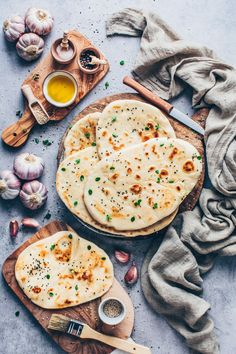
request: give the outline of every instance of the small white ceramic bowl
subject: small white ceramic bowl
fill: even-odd
[[[123,321],[126,316],[126,308],[124,304],[120,299],[114,297],[110,297],[105,299],[100,303],[98,310],[99,317],[103,323],[107,324],[108,325],[113,326],[117,325]],[[119,302],[122,308],[122,310],[119,316],[115,317],[108,317],[104,312],[104,307],[106,303],[110,301],[111,300],[115,300]]]
[[[70,106],[75,100],[77,96],[78,92],[78,85],[73,75],[66,71],[62,70],[56,70],[58,71],[54,71],[49,74],[48,74],[43,83],[43,93],[47,101],[53,105],[60,108]],[[51,79],[56,76],[64,76],[69,78],[73,83],[75,88],[75,92],[72,98],[68,101],[64,103],[61,103],[57,101],[55,101],[49,96],[48,91],[48,84]]]

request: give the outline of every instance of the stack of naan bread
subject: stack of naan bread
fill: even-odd
[[[195,147],[186,141],[176,138],[175,133],[168,119],[159,109],[136,100],[119,100],[108,104],[102,112],[89,114],[74,124],[64,140],[64,159],[60,164],[57,172],[56,185],[58,194],[69,210],[85,223],[107,233],[125,236],[132,236],[147,235],[159,230],[168,225],[173,219],[176,214],[181,203],[196,185],[202,170],[202,164],[201,157]]]

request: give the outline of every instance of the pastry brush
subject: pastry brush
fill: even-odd
[[[115,337],[110,336],[100,333],[96,331],[86,324],[59,314],[53,314],[50,319],[48,326],[48,329],[66,333],[83,339],[93,339],[99,341],[116,348],[124,351],[128,353],[145,354],[151,354],[150,349],[141,345],[125,340]]]

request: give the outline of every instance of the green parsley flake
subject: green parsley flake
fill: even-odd
[[[90,194],[91,196],[93,192],[90,188],[88,191],[89,196]]]
[[[201,156],[197,156],[197,159],[200,160],[203,158]]]
[[[112,135],[115,139],[116,137],[117,139],[118,135],[113,133]]]
[[[67,236],[71,239],[74,237],[72,236],[74,235],[70,234]]]
[[[160,126],[160,124],[158,124],[155,126],[155,130],[159,130]]]
[[[140,206],[142,201],[140,198],[139,200],[138,200],[135,202],[134,203],[135,206]]]
[[[106,260],[106,257],[101,257],[102,260]]]
[[[88,132],[84,134],[87,139],[91,138],[90,137],[90,132],[89,134]]]
[[[74,203],[74,206],[76,206],[78,205],[78,201],[74,201],[73,205]]]
[[[50,297],[53,297],[54,295],[53,291],[52,293],[51,291],[49,294]]]
[[[158,203],[154,203],[153,208],[153,209],[157,209],[158,207]]]
[[[52,244],[50,247],[50,249],[51,251],[55,249],[55,244]]]
[[[158,177],[156,182],[159,183],[160,183],[161,179],[159,178]]]
[[[112,116],[112,120],[111,121],[112,123],[117,121],[117,117],[116,116]]]
[[[121,59],[120,64],[122,67],[125,63],[125,61],[123,60],[122,61]]]
[[[76,285],[75,288],[76,292],[78,289],[78,285]]]
[[[106,215],[106,219],[108,222],[112,220],[110,219],[112,219],[110,215]]]
[[[145,130],[147,130],[148,132],[149,128],[148,125],[147,127],[146,125]]]
[[[96,142],[94,142],[90,145],[95,146],[96,146]]]
[[[115,168],[116,167],[112,166],[111,165],[110,170],[115,170]]]
[[[50,146],[52,143],[47,139],[45,140],[43,140],[43,145],[46,146]]]
[[[95,180],[96,182],[100,181],[100,177],[96,177]]]
[[[16,311],[15,314],[16,317],[19,317],[20,313],[20,311]]]
[[[50,279],[50,275],[48,273],[46,276],[47,279]]]
[[[154,172],[157,174],[161,173],[160,172],[158,169]]]
[[[74,161],[76,162],[74,163],[79,164],[80,163],[80,159],[78,159]]]
[[[64,168],[61,168],[61,171],[64,171],[62,172],[66,171],[66,168],[62,167]]]
[[[88,245],[87,248],[89,250],[91,250],[91,245]]]
[[[174,180],[169,180],[168,183],[174,183]]]
[[[109,86],[109,82],[105,82],[105,88],[106,90]]]
[[[135,217],[133,217],[135,216],[131,217],[130,221],[131,219],[131,222],[133,222],[135,221]]]
[[[37,138],[35,138],[34,141],[36,144],[39,144],[39,139]]]
[[[84,180],[84,176],[82,174],[80,177],[80,181],[83,181]]]
[[[163,147],[164,145],[164,143],[160,144],[160,147]]]

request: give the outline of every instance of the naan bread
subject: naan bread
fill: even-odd
[[[184,140],[171,138],[150,139],[145,143],[132,146],[100,161],[94,168],[88,177],[84,190],[84,200],[89,212],[94,219],[101,224],[113,227],[117,230],[137,230],[150,226],[166,217],[175,211],[183,200],[191,191],[197,182],[202,170],[202,162],[198,152],[194,146]]]
[[[108,291],[112,284],[114,276],[113,271],[113,266],[107,254],[101,249],[94,244],[78,236],[75,232],[65,231],[61,231],[51,236],[36,242],[27,247],[18,257],[15,267],[15,275],[18,283],[29,299],[37,305],[43,308],[52,309],[59,309],[78,305],[92,300],[101,296]]]
[[[90,113],[73,125],[65,139],[64,144],[64,158],[76,152],[84,149],[91,146],[96,145],[96,128],[97,122],[102,113],[96,112],[94,113]]]
[[[56,179],[56,189],[61,199],[70,211],[86,223],[97,229],[102,231],[125,236],[130,237],[141,235],[149,235],[167,226],[174,218],[177,212],[176,211],[171,215],[152,226],[138,231],[122,231],[118,232],[114,229],[108,226],[102,225],[92,218],[87,209],[84,203],[84,186],[87,180],[88,176],[93,170],[99,160],[97,154],[96,147],[91,147],[71,155],[63,160],[58,169]]]
[[[101,158],[109,156],[112,152],[117,152],[127,147],[144,142],[152,138],[163,137],[175,137],[175,133],[166,116],[157,108],[151,105],[135,100],[117,100],[107,105],[103,111],[97,123],[96,138],[98,153]]]

